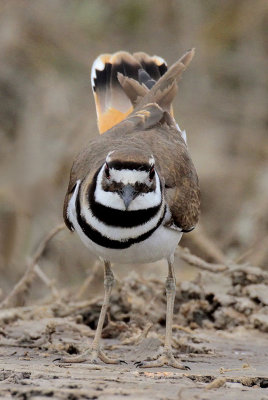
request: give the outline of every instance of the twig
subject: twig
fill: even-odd
[[[266,251],[268,247],[268,235],[267,235],[260,240],[260,238],[259,238],[244,252],[238,256],[235,260],[235,263],[238,264],[242,262],[244,262],[251,257],[252,253],[257,252],[257,250],[259,254],[259,249],[262,248]]]
[[[4,309],[0,309],[0,326],[10,322],[14,322],[18,319],[28,320],[32,319],[36,317],[36,315],[51,316],[51,315],[56,318],[63,318],[65,317],[81,315],[84,311],[89,309],[92,305],[100,302],[103,297],[97,298],[97,297],[92,300],[74,303],[62,302],[38,305],[17,307]]]
[[[249,260],[252,265],[267,267],[268,246],[268,237],[266,234],[266,236],[262,241],[261,239],[258,247],[254,249],[253,253],[250,255]]]
[[[100,268],[99,264],[97,262],[93,268],[92,273],[87,278],[80,288],[79,288],[78,292],[75,296],[75,300],[77,300],[81,299],[93,281]]]
[[[177,324],[173,324],[175,325],[172,325],[172,329],[176,329],[180,330],[184,332],[192,335],[193,334],[193,330],[187,327],[182,326]]]
[[[137,334],[136,334],[129,338],[127,338],[121,342],[121,344],[126,345],[132,344],[137,345],[143,341],[147,336],[149,332],[153,325],[153,323],[149,322],[145,325],[145,326],[143,330]]]
[[[35,264],[34,267],[34,271],[36,274],[45,285],[50,288],[50,289],[52,293],[53,297],[59,299],[60,295],[57,289],[53,280],[49,279],[47,275],[43,272],[38,264]]]
[[[229,269],[230,268],[226,265],[220,264],[215,264],[209,263],[198,257],[190,253],[188,249],[183,248],[179,248],[179,252],[178,253],[179,257],[189,264],[201,269],[216,273],[225,271]]]
[[[35,348],[40,347],[47,342],[46,339],[47,338],[40,338],[40,339],[36,341],[33,343],[22,343],[18,340],[12,339],[2,339],[0,342],[0,346],[8,347],[12,347],[31,348]]]
[[[26,293],[30,286],[34,278],[35,274],[35,266],[38,262],[47,246],[49,242],[54,236],[65,228],[65,224],[60,224],[51,230],[40,243],[36,251],[32,257],[27,263],[27,269],[22,277],[12,290],[0,304],[0,309],[9,307],[13,300],[18,297],[18,295],[24,292]]]
[[[221,264],[225,262],[225,257],[223,253],[220,249],[214,242],[211,238],[208,237],[204,229],[199,225],[199,227],[195,230],[189,236],[188,240],[200,251],[204,257],[204,258],[208,258],[211,261]]]

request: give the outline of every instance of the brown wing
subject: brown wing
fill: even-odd
[[[174,175],[176,175],[176,184],[171,188],[167,183],[166,188],[166,196],[172,216],[172,220],[167,224],[170,226],[174,225],[179,227],[186,232],[192,230],[197,224],[200,212],[200,192],[198,178],[193,164],[189,156],[183,152],[178,154],[177,161],[173,164],[172,168],[174,168]]]
[[[163,122],[145,135],[146,141],[151,143],[152,152],[156,160],[156,167],[165,185],[166,199],[170,209],[172,218],[167,225],[171,227],[174,225],[186,231],[192,230],[196,225],[198,221],[200,210],[200,192],[198,178],[194,165],[189,154],[185,143],[174,124],[173,120],[168,113],[164,113]]]

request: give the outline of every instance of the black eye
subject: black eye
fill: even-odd
[[[149,179],[150,181],[153,180],[153,179],[155,175],[155,171],[154,166],[152,166],[149,172]]]
[[[107,179],[110,179],[110,172],[108,164],[106,162],[105,167],[105,174]]]

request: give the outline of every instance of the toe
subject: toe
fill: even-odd
[[[175,368],[183,370],[190,370],[190,367],[184,365],[179,363],[180,362],[174,361],[172,360],[171,362],[167,362],[166,364]]]
[[[58,363],[62,362],[62,358],[60,357],[52,360],[54,361],[52,362],[60,362]]]
[[[137,368],[144,366],[144,363],[142,362],[135,362],[134,364],[136,367]]]

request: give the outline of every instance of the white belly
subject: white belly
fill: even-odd
[[[163,259],[167,259],[174,254],[174,252],[181,238],[182,234],[183,233],[161,226],[147,239],[142,242],[133,245],[125,249],[109,249],[98,245],[89,239],[84,233],[78,224],[74,227],[83,242],[89,249],[93,253],[97,256],[109,261],[119,263],[148,263]]]

